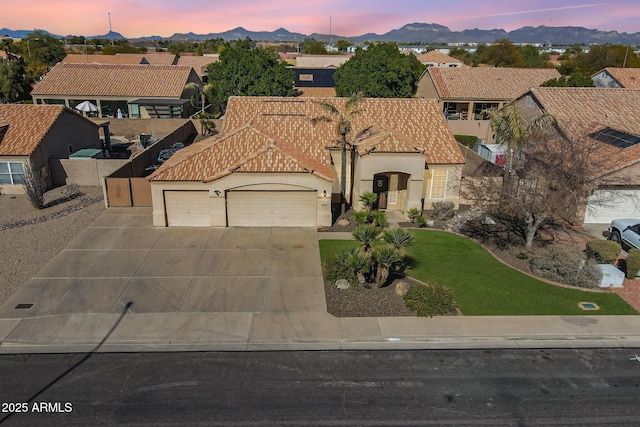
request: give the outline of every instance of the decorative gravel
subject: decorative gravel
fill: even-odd
[[[3,245],[2,257],[0,263],[0,303],[4,303],[15,291],[32,277],[57,254],[79,233],[104,211],[102,187],[76,187],[81,193],[75,194],[74,188],[61,187],[47,193],[45,200],[50,206],[40,210],[32,206],[26,195],[0,195],[0,240]]]

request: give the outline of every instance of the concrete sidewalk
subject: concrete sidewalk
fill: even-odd
[[[484,317],[388,318],[337,318],[327,313],[317,238],[351,238],[350,233],[319,233],[309,228],[159,228],[152,226],[149,208],[110,208],[83,231],[0,309],[0,353],[114,351],[285,350],[495,348],[592,347],[640,347],[640,316],[582,316]]]
[[[312,350],[401,349],[556,348],[618,347],[640,348],[640,316],[620,316],[440,317],[428,319],[410,318],[336,318],[326,313],[236,313],[114,314],[71,314],[22,319],[0,319],[0,353],[74,352],[167,351],[206,351]]]

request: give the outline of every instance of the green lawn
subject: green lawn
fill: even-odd
[[[466,238],[450,233],[431,230],[414,230],[415,241],[408,251],[409,266],[404,273],[426,283],[438,283],[453,290],[457,302],[463,315],[570,315],[595,314],[606,315],[619,314],[639,314],[622,299],[614,294],[582,291],[551,285],[524,274],[498,261],[480,245]],[[320,252],[323,260],[330,254],[357,245],[356,241],[342,241],[320,240]],[[594,302],[601,308],[596,311],[584,311],[578,307],[578,302]]]

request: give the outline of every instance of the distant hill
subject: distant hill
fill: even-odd
[[[615,44],[640,45],[640,32],[631,34],[614,31],[602,31],[580,27],[549,27],[545,26],[533,27],[523,27],[510,32],[500,29],[483,30],[479,29],[469,29],[461,31],[451,31],[448,27],[437,24],[411,23],[383,34],[368,33],[360,36],[348,37],[337,35],[292,33],[283,28],[272,31],[251,31],[241,27],[219,33],[199,34],[191,33],[177,33],[169,37],[152,36],[129,39],[133,41],[142,40],[174,40],[178,41],[195,40],[205,40],[219,38],[226,40],[233,40],[249,38],[258,41],[275,41],[298,42],[310,37],[320,41],[334,41],[342,39],[358,42],[390,41],[404,43],[489,43],[499,39],[507,38],[515,43],[546,43],[567,45],[572,44]],[[22,38],[32,31],[24,30],[14,31],[4,28],[0,30],[0,35],[8,35],[15,38]],[[116,32],[110,32],[102,36],[92,36],[88,38],[122,39],[126,37]]]

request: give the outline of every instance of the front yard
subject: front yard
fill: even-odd
[[[404,274],[426,283],[437,283],[452,289],[462,315],[581,315],[585,314],[614,315],[634,315],[639,313],[613,292],[592,292],[552,285],[532,277],[508,266],[497,260],[479,244],[458,235],[446,232],[433,230],[413,230],[415,237],[413,245],[408,248],[408,265]],[[358,245],[355,241],[320,240],[320,253],[323,260],[333,253]],[[357,298],[360,293],[365,294],[386,291],[379,289],[362,289],[361,292],[344,292],[344,298]],[[601,309],[595,311],[584,311],[579,306],[579,302],[589,302],[597,304]],[[348,305],[356,307],[365,301],[353,301]],[[332,313],[331,300],[327,298],[328,310]],[[340,315],[347,317],[349,313],[342,312]],[[401,301],[400,297],[392,296]]]

